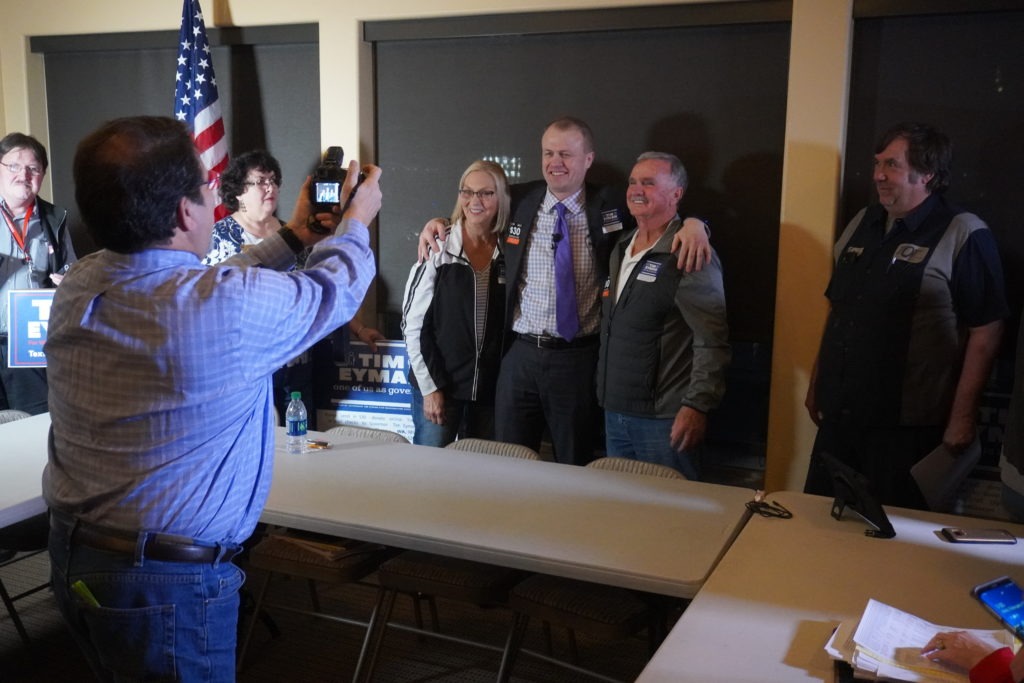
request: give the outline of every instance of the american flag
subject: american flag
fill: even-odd
[[[198,0],[184,0],[179,38],[174,108],[176,118],[189,127],[203,163],[210,177],[218,176],[228,164],[227,148],[213,65],[202,12]],[[218,205],[217,218],[221,218],[228,211]]]

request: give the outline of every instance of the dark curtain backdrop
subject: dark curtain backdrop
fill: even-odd
[[[953,177],[947,197],[985,219],[999,240],[1014,310],[1019,312],[1024,291],[1024,194],[1019,191],[1021,178],[1020,161],[1024,156],[1024,49],[1024,10],[970,14],[866,18],[856,20],[842,209],[843,224],[874,197],[871,169],[875,141],[886,128],[902,120],[919,120],[931,123],[951,137],[954,146]]]
[[[713,242],[723,261],[732,335],[735,340],[769,344],[772,336],[789,45],[789,23],[751,24],[427,40],[385,41],[376,43],[378,152],[390,196],[401,201],[386,201],[380,217],[381,302],[396,324],[406,277],[415,257],[416,235],[428,217],[451,215],[459,176],[472,160],[486,156],[513,160],[521,181],[540,178],[540,137],[546,122],[564,113],[581,117],[593,127],[596,139],[596,161],[587,178],[623,190],[635,157],[646,149],[677,153],[690,173],[690,186],[682,203],[683,211],[704,217],[712,224]]]
[[[318,27],[314,24],[249,29],[213,29],[208,32],[230,153],[237,154],[256,148],[266,148],[280,161],[284,177],[279,215],[287,220],[301,181],[318,162],[320,148]],[[32,51],[44,53],[49,123],[51,174],[55,203],[67,207],[77,219],[71,165],[77,141],[107,119],[133,115],[172,115],[178,33],[161,31],[144,33],[40,37],[31,39]],[[94,248],[75,218],[72,222],[76,247],[80,256]]]
[[[387,195],[380,216],[379,300],[390,336],[397,336],[403,288],[415,256],[418,232],[429,217],[451,215],[461,171],[476,158],[489,157],[502,163],[515,181],[541,178],[540,137],[547,122],[566,113],[585,119],[595,131],[596,160],[587,178],[623,190],[636,156],[650,149],[678,154],[691,175],[681,211],[708,219],[712,227],[712,242],[722,258],[734,355],[725,402],[713,415],[709,442],[718,454],[727,449],[753,457],[753,466],[763,465],[773,324],[788,72],[790,3],[754,2],[457,18],[451,20],[372,22],[365,30],[375,47],[378,153]]]
[[[867,8],[855,24],[849,119],[842,192],[841,227],[862,207],[875,199],[871,174],[875,141],[887,127],[904,120],[926,121],[948,134],[954,144],[953,173],[947,196],[958,205],[979,215],[991,227],[999,245],[1013,317],[1007,323],[1001,353],[980,410],[983,465],[996,466],[1012,385],[1019,318],[1024,290],[1024,195],[1018,190],[1023,176],[1019,163],[1024,156],[1024,76],[1024,11],[959,12],[950,14],[894,16],[888,14],[909,3],[894,2],[883,8],[876,2],[857,2],[854,9]],[[982,2],[990,8],[1010,3]]]

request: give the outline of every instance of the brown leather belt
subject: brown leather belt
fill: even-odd
[[[167,534],[153,533],[147,534],[143,546],[143,556],[148,559],[160,561],[192,563],[212,563],[218,559],[225,563],[238,554],[240,548],[228,548],[196,544],[193,539]],[[139,533],[123,532],[93,525],[79,521],[75,526],[71,536],[71,542],[100,550],[135,556],[138,548]]]

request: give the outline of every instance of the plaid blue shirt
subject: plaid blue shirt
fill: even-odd
[[[555,206],[559,201],[549,190],[538,211],[534,228],[530,231],[524,270],[522,277],[518,311],[513,320],[513,328],[515,332],[557,337],[556,290],[553,239],[556,219]],[[572,249],[577,305],[580,324],[579,336],[597,334],[600,324],[600,290],[596,281],[596,269],[593,246],[590,239],[583,188],[562,202],[567,207],[566,216]]]
[[[366,226],[349,220],[336,235],[313,248],[304,271],[278,272],[295,264],[295,256],[280,237],[275,236],[218,266],[204,267],[196,255],[178,250],[150,249],[132,255],[100,250],[74,265],[56,292],[46,345],[52,426],[49,460],[43,479],[44,498],[49,505],[90,522],[120,529],[171,532],[211,542],[242,542],[254,529],[270,488],[274,443],[271,373],[354,315],[376,271]]]

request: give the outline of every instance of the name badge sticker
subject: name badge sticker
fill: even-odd
[[[654,282],[662,266],[661,263],[653,261],[645,261],[642,265],[639,273],[637,277],[637,281],[648,282]]]
[[[620,231],[624,228],[617,210],[613,209],[602,212],[602,221],[603,225],[602,229],[604,234],[608,234]]]
[[[892,264],[896,263],[897,261],[901,261],[912,264],[922,263],[925,259],[929,251],[928,247],[921,246],[907,243],[904,243],[897,246],[892,257]]]
[[[518,223],[510,223],[508,230],[508,235],[506,239],[506,243],[512,245],[516,245],[520,244],[520,241],[523,230],[522,225]]]

